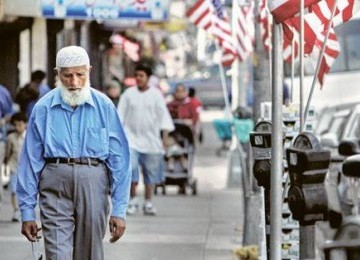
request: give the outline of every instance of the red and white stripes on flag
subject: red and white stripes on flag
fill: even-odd
[[[220,0],[198,0],[191,8],[187,10],[186,15],[192,23],[193,23],[198,27],[202,28],[215,37],[222,51],[221,61],[224,66],[230,66],[236,57],[236,52],[230,24],[222,8]]]
[[[198,27],[203,29],[207,32],[212,25],[212,22],[213,10],[208,0],[199,0],[189,9],[187,10],[186,15],[188,17],[190,21]]]
[[[298,0],[269,0],[269,7],[270,11],[272,14],[276,23],[281,23],[287,19],[292,17],[299,13],[300,7],[300,1]],[[320,1],[321,0],[304,0],[304,7],[307,8]]]
[[[318,79],[321,86],[323,86],[323,83],[325,74],[329,73],[332,65],[335,61],[340,52],[340,45],[337,39],[337,37],[333,28],[330,28],[330,32],[326,45],[324,55],[321,61],[318,75]],[[324,43],[325,36],[325,32],[322,32],[322,37],[318,37],[313,52],[311,53],[311,57],[315,57],[316,61],[320,54],[321,49]]]
[[[330,25],[330,31],[329,37],[326,43],[325,52],[320,64],[320,68],[318,78],[320,84],[323,85],[324,75],[330,71],[331,66],[340,52],[340,46],[333,28],[333,26],[346,22],[354,16],[359,10],[360,6],[358,0],[346,0],[338,1],[333,19],[333,23],[330,24],[331,12],[336,0],[324,0],[312,6],[311,12],[304,15],[304,31],[305,36],[304,49],[305,54],[309,54],[312,60],[319,56],[321,49],[323,45],[327,29]],[[298,39],[298,33],[300,29],[300,22],[298,17],[293,17],[283,22],[284,34],[284,48],[289,49],[289,44],[293,38]],[[286,52],[284,59],[289,61],[288,51]],[[297,40],[295,50],[297,51],[299,44]]]
[[[272,43],[271,42],[271,33],[273,21],[268,9],[267,0],[260,0],[258,7],[258,12],[257,21],[260,25],[260,31],[264,46],[265,51],[268,52],[271,50]]]
[[[255,38],[254,15],[254,1],[251,1],[250,5],[246,6],[241,6],[237,4],[233,6],[234,10],[234,17],[235,15],[233,27],[236,42],[235,47],[240,61],[244,61],[253,51],[254,42]]]

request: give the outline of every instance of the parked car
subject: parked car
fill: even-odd
[[[177,84],[181,83],[188,87],[193,87],[196,91],[196,96],[202,101],[204,108],[213,107],[224,107],[225,105],[224,93],[222,85],[218,65],[212,65],[214,66],[207,67],[201,71],[191,75],[187,75],[187,76],[181,79],[169,79],[168,81],[170,88],[168,95],[173,93]],[[230,99],[231,91],[231,77],[225,75],[225,79],[228,92],[229,96],[226,98]]]

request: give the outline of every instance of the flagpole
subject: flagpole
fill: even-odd
[[[331,15],[326,33],[321,50],[319,58],[317,64],[314,76],[312,83],[311,89],[309,95],[306,106],[305,111],[304,119],[306,120],[306,116],[307,116],[311,101],[313,93],[318,75],[320,68],[321,62],[325,52],[326,46],[327,41],[329,37],[330,31],[332,27],[333,18],[335,14],[336,8],[338,1],[339,0],[336,0],[333,5]]]
[[[231,108],[234,110],[238,107],[239,103],[240,90],[239,77],[239,73],[240,63],[238,58],[237,58],[233,61],[231,69],[232,85],[231,83],[232,97]],[[238,5],[237,0],[233,0],[232,3],[232,13],[231,17],[232,27],[231,25],[232,31],[232,35],[234,39],[236,39],[236,35],[234,28],[235,28],[236,20],[235,9],[236,11],[235,5]]]
[[[293,37],[291,47],[291,81],[290,98],[290,103],[294,102],[293,101],[293,96],[294,84],[295,68],[294,64],[295,54],[295,37]],[[292,30],[293,32],[293,29]]]
[[[225,111],[226,117],[230,117],[230,119],[232,119],[231,110],[229,100],[229,96],[227,87],[226,82],[225,75],[225,71],[223,66],[221,62],[221,60],[220,59],[218,63],[220,75],[223,92],[225,104]],[[218,51],[220,50],[218,42],[216,40],[216,50]]]
[[[300,53],[300,103],[299,111],[300,119],[300,131],[301,133],[304,129],[304,106],[303,108],[304,96],[303,84],[304,78],[304,0],[301,0],[300,3]]]

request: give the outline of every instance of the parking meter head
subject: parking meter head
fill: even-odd
[[[303,132],[298,135],[293,143],[293,145],[286,150],[286,154],[289,172],[291,186],[288,192],[288,198],[290,211],[292,212],[294,218],[302,223],[312,223],[318,220],[322,220],[326,218],[327,208],[327,199],[324,184],[325,177],[330,163],[330,151],[322,148],[319,141],[314,134],[307,132]]]
[[[266,188],[270,187],[271,159],[271,130],[272,126],[270,121],[260,121],[254,126],[254,131],[250,133],[250,141],[252,148],[253,155],[254,161],[253,170],[254,176],[257,181],[258,185]]]
[[[360,154],[358,155],[354,155],[349,157],[343,162],[342,169],[343,174],[347,177],[354,178],[360,178]]]
[[[355,139],[345,139],[347,140],[342,140],[339,145],[338,150],[339,154],[345,156],[349,156],[357,154],[360,154],[360,147],[359,140]]]
[[[300,186],[300,187],[304,184],[321,183],[323,182],[329,166],[331,154],[329,150],[323,149],[322,148],[317,138],[312,133],[304,132],[298,135],[295,139],[293,145],[286,150],[286,155],[287,159],[291,185]]]

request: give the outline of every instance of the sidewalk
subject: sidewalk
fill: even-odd
[[[222,115],[215,111],[205,111],[203,119],[205,132],[204,143],[198,147],[194,165],[194,175],[198,180],[198,195],[177,195],[177,187],[167,187],[167,195],[158,194],[153,199],[158,211],[158,216],[144,216],[141,211],[136,215],[127,217],[127,231],[121,240],[113,245],[109,243],[109,232],[105,238],[105,260],[175,260],[179,259],[194,260],[209,260],[236,259],[231,251],[241,246],[243,213],[242,194],[239,186],[228,184],[227,158],[225,154],[221,157],[216,157],[214,149],[221,145],[211,124],[211,119]],[[0,259],[31,259],[31,247],[20,234],[20,224],[8,222],[11,217],[11,210],[9,202],[9,194],[5,194],[5,201],[0,209],[0,246],[1,254]],[[143,189],[139,187],[141,194]]]

